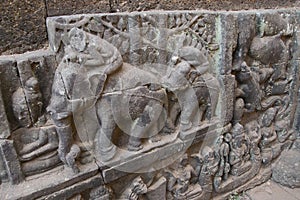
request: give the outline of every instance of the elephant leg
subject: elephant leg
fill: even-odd
[[[107,161],[111,160],[114,156],[116,152],[116,147],[112,142],[112,137],[114,130],[116,126],[112,113],[110,101],[104,97],[97,104],[97,113],[99,121],[100,121],[101,127],[99,131],[98,141],[97,145],[97,149],[99,152],[101,161]]]
[[[80,149],[78,145],[74,144],[73,144],[69,152],[66,156],[66,161],[69,167],[71,167],[74,173],[78,173],[79,171],[79,169],[77,165],[76,164],[76,159],[79,155],[80,153]]]
[[[195,91],[194,92],[193,88],[187,88],[187,89],[176,92],[176,97],[177,95],[180,106],[181,110],[180,121],[181,130],[184,131],[186,131],[192,128],[193,124],[198,124],[200,120],[199,117],[199,105],[197,97]]]
[[[172,131],[175,130],[176,122],[178,118],[178,117],[180,114],[181,110],[180,106],[178,102],[174,103],[170,109],[169,118],[167,121],[168,124],[167,124]]]
[[[59,157],[64,164],[67,164],[66,157],[66,156],[70,149],[72,137],[72,130],[70,125],[62,127],[56,127],[57,132],[58,134],[59,142],[58,149],[58,153]]]
[[[53,114],[55,115],[52,115],[52,119],[53,119],[58,136],[59,143],[58,146],[58,153],[59,157],[64,164],[67,165],[66,156],[70,150],[73,140],[73,136],[71,124],[71,116],[68,116],[64,118],[60,118],[57,114]]]
[[[131,130],[129,139],[127,147],[129,151],[138,151],[142,149],[143,147],[142,142],[142,138],[146,138],[147,137],[146,133],[147,134],[149,127],[146,127],[147,123],[147,122],[143,121],[146,119],[150,119],[149,113],[149,109],[148,105],[147,105],[142,112],[142,115],[136,119]]]

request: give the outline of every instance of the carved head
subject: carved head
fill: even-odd
[[[228,144],[232,139],[232,135],[230,133],[226,133],[224,137],[224,139]]]
[[[242,83],[250,79],[251,77],[251,73],[250,69],[245,62],[243,62],[238,70],[237,79],[238,82]]]
[[[185,153],[180,159],[180,165],[185,166],[188,164],[188,155]]]
[[[250,122],[245,125],[245,128],[246,132],[250,139],[258,139],[259,137],[258,130],[259,132],[259,125],[257,121],[255,120],[254,120]]]
[[[77,51],[80,52],[84,51],[85,48],[87,44],[87,38],[86,33],[82,30],[78,28],[75,27],[71,29],[68,35],[69,37],[69,41],[72,48]]]
[[[204,162],[208,163],[210,161],[214,159],[214,153],[213,149],[207,146],[205,146],[202,151],[201,154],[204,160]]]
[[[39,90],[38,85],[38,80],[34,77],[30,77],[25,83],[25,89],[28,91],[37,91]]]
[[[12,102],[13,112],[15,117],[18,121],[21,126],[24,127],[28,127],[31,125],[31,121],[29,112],[23,88],[20,88],[14,92],[12,98]]]

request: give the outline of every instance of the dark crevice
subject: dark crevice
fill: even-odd
[[[48,34],[47,29],[47,24],[48,10],[48,4],[47,0],[44,0],[45,8],[45,14],[44,19],[45,17],[44,24],[46,32],[46,44],[47,42],[48,41],[49,41],[48,35],[47,32]]]

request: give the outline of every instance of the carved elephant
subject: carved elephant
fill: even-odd
[[[100,160],[105,162],[113,158],[116,152],[116,145],[113,144],[112,140],[114,131],[117,126],[120,129],[125,133],[129,135],[128,150],[133,151],[139,151],[142,147],[142,142],[143,138],[150,138],[159,132],[159,130],[163,128],[166,116],[167,97],[165,89],[161,88],[155,77],[151,74],[128,64],[124,63],[121,70],[109,77],[104,88],[102,95],[96,104],[97,116],[101,127],[97,134],[95,141],[96,146],[95,150],[100,154]]]

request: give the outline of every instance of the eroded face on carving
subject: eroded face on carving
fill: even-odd
[[[73,49],[79,52],[85,51],[84,50],[86,46],[86,36],[85,32],[77,28],[72,28],[69,33],[70,44]]]
[[[26,100],[24,94],[24,92],[22,88],[19,88],[13,95],[12,97],[13,105],[12,104],[14,115],[17,120],[22,127],[29,127],[31,124],[30,116],[29,113]]]
[[[259,133],[258,135],[259,129],[259,125],[257,121],[255,120],[253,121],[252,121],[248,123],[245,125],[245,129],[247,134],[250,138],[251,139],[255,140],[260,138]]]
[[[247,63],[242,63],[241,68],[240,66],[240,70],[237,75],[237,80],[242,83],[243,82],[244,82],[250,79],[251,78],[251,74],[250,69],[246,64]]]
[[[32,77],[28,79],[25,84],[25,89],[29,91],[37,91],[38,89],[38,82],[36,78],[34,77]]]

